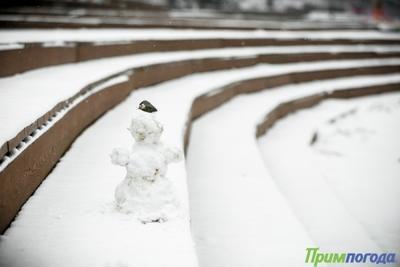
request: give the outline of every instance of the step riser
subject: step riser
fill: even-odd
[[[2,62],[2,68],[0,68],[0,77],[4,77],[39,68],[69,63],[74,63],[103,58],[130,55],[149,52],[160,52],[175,51],[237,47],[274,46],[318,45],[350,45],[354,44],[395,45],[399,44],[399,40],[350,40],[346,39],[328,40],[307,40],[303,39],[289,40],[267,39],[201,39],[197,40],[168,40],[146,41],[138,41],[120,44],[107,44],[79,43],[69,42],[64,46],[52,46],[50,47],[40,43],[27,43],[20,49],[0,50],[0,62]]]
[[[60,119],[38,138],[30,144],[0,173],[0,232],[4,232],[25,202],[33,193],[62,156],[80,133],[103,114],[126,98],[132,90],[140,86],[135,82],[138,78],[134,72],[129,81],[109,87],[91,95],[71,109]],[[292,83],[291,77],[296,77],[297,81],[302,74],[288,74],[287,78],[284,75],[254,79],[241,83],[239,87],[231,86],[226,86],[222,92],[208,97],[202,96],[198,97],[193,103],[184,142],[187,146],[189,139],[191,121],[201,115],[219,106],[236,95],[257,91],[274,86]],[[400,66],[383,66],[377,67],[316,71],[314,76],[307,72],[307,80],[314,80],[355,75],[362,75],[388,73],[396,73],[400,71]],[[145,80],[154,83],[152,71],[148,71],[146,76],[140,77],[141,88]],[[173,72],[169,72],[157,81],[168,80],[180,76]],[[179,62],[180,70],[185,70]],[[159,69],[155,68],[155,73]]]
[[[356,53],[351,52],[347,53],[318,53],[267,55],[260,55],[256,57],[248,58],[216,58],[200,59],[149,65],[144,67],[133,68],[134,73],[131,77],[131,88],[137,88],[144,87],[156,84],[165,81],[194,73],[246,67],[262,63],[281,63],[302,62],[323,60],[344,59],[386,58],[393,58],[400,57],[400,53],[386,53],[382,54],[369,52],[365,53]],[[55,105],[53,109],[44,114],[39,118],[23,129],[13,138],[4,143],[0,147],[0,160],[9,152],[19,145],[23,139],[27,137],[45,122],[52,116],[78,97],[86,93],[96,85],[101,84],[114,76],[110,76],[87,86],[79,91],[78,93],[66,100]],[[301,82],[298,74],[297,78],[293,76],[290,80]],[[299,76],[308,75],[305,72]],[[286,76],[280,79],[286,80]]]

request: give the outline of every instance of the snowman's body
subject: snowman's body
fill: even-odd
[[[167,169],[167,165],[172,162],[178,162],[181,158],[181,153],[179,150],[167,147],[160,142],[160,138],[163,130],[162,126],[152,113],[147,113],[139,110],[135,115],[129,129],[135,141],[131,151],[124,149],[114,149],[110,158],[114,164],[126,167],[127,173],[125,178],[117,187],[115,193],[116,202],[118,209],[124,212],[134,214],[137,218],[143,222],[164,221],[172,217],[176,216],[179,204],[170,179],[165,176]]]

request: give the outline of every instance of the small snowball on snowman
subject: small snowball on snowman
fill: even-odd
[[[132,119],[130,127],[128,129],[135,141],[131,151],[123,148],[117,148],[112,151],[111,158],[112,163],[126,168],[127,173],[124,179],[117,187],[115,191],[115,198],[117,207],[121,212],[133,214],[143,223],[154,222],[163,222],[177,216],[179,208],[179,202],[171,180],[165,176],[167,171],[167,165],[172,162],[179,162],[182,158],[182,152],[178,149],[165,146],[160,140],[163,131],[163,127],[154,114],[157,110],[149,101],[142,101],[139,106]]]

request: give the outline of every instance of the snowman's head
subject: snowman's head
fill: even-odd
[[[126,166],[128,174],[131,177],[148,181],[153,181],[165,175],[167,169],[167,165],[163,156],[155,151],[145,150],[147,151],[142,151],[135,153],[131,155],[128,163]]]
[[[138,111],[135,115],[131,122],[131,124],[128,129],[133,137],[137,143],[148,144],[154,144],[159,142],[163,129],[161,123],[157,121],[154,115],[146,112]]]

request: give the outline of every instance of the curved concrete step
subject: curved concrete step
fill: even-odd
[[[3,216],[2,229],[6,228],[21,206],[50,171],[80,132],[106,111],[124,99],[134,87],[129,83],[125,72],[121,76],[113,77],[118,81],[112,82],[107,89],[102,85],[95,86],[62,105],[49,118],[58,122],[56,123],[50,121],[51,127],[45,127],[47,131],[35,131],[26,138],[24,142],[17,144],[18,150],[12,150],[11,158],[6,158],[1,167],[0,178],[4,197],[0,202]],[[340,75],[355,75],[399,72],[396,59],[392,60],[392,65],[387,59],[383,60],[376,59],[374,64],[372,60],[348,62],[344,61],[328,62],[317,64],[302,63],[273,68],[269,65],[253,69],[255,76],[265,75],[266,72],[275,73],[275,77],[262,78],[253,80],[253,85],[239,90],[232,90],[232,86],[228,87],[223,90],[198,97],[192,107],[192,119],[228,100],[235,94],[262,89],[269,85],[274,86],[304,80],[309,80],[333,77]],[[300,68],[309,69],[310,73],[286,74]],[[161,80],[175,77],[173,72],[162,77]],[[313,70],[326,68],[325,72],[321,70],[314,75],[310,74]],[[16,190],[17,193],[10,197],[10,192]],[[366,65],[373,66],[368,68],[358,68]],[[188,69],[180,68],[185,74]],[[339,69],[333,68],[341,64]],[[151,80],[150,84],[154,84],[155,80]],[[59,122],[57,116],[62,118]],[[138,75],[137,71],[132,75]],[[351,70],[351,66],[356,67]],[[393,66],[384,66],[389,64]],[[92,103],[96,103],[95,107]]]
[[[379,35],[364,39],[353,39],[348,35],[344,35],[342,39],[340,34],[333,40],[305,34],[298,34],[289,39],[285,38],[264,38],[255,34],[239,32],[237,38],[232,34],[228,34],[226,38],[217,37],[213,34],[200,34],[195,32],[181,33],[183,39],[179,39],[180,32],[177,32],[177,37],[173,36],[174,32],[166,32],[165,39],[155,40],[149,35],[143,39],[135,40],[135,34],[131,38],[122,36],[120,37],[125,39],[110,40],[105,33],[106,41],[102,42],[85,41],[77,42],[73,39],[83,33],[78,33],[69,37],[73,40],[62,38],[63,40],[51,39],[46,42],[39,42],[41,38],[35,38],[35,31],[32,35],[34,42],[27,42],[25,36],[30,35],[29,31],[24,35],[18,37],[20,33],[6,32],[0,33],[3,42],[0,45],[0,59],[4,64],[0,71],[0,77],[8,76],[35,69],[44,67],[70,63],[76,63],[96,59],[144,53],[153,52],[182,51],[189,51],[201,49],[210,49],[232,47],[282,46],[307,45],[383,45],[399,45],[399,40],[386,38],[380,39]],[[387,37],[399,37],[396,35],[388,35]],[[83,35],[84,39],[88,37]],[[199,35],[199,39],[195,38]],[[94,35],[100,38],[101,36]],[[186,34],[188,38],[184,37]],[[244,36],[242,39],[238,38]]]
[[[52,264],[54,258],[47,258],[49,246],[59,261],[71,265],[98,263],[102,264],[105,260],[111,263],[117,263],[118,259],[107,253],[101,253],[107,249],[107,244],[98,239],[94,242],[88,241],[99,236],[98,229],[106,239],[111,241],[119,259],[125,263],[146,264],[150,265],[154,257],[153,253],[146,253],[167,245],[163,242],[149,245],[144,244],[141,240],[151,239],[156,235],[160,238],[173,236],[165,253],[159,254],[157,258],[178,266],[194,266],[190,240],[185,239],[184,235],[189,236],[186,195],[186,174],[184,164],[172,165],[169,171],[169,176],[174,177],[184,204],[185,215],[183,222],[172,223],[162,227],[154,226],[148,231],[128,220],[122,223],[123,218],[117,216],[107,207],[112,202],[113,188],[118,182],[111,177],[123,177],[123,171],[109,164],[108,153],[113,147],[126,145],[132,140],[123,130],[130,119],[128,115],[141,99],[150,99],[161,111],[158,118],[165,124],[165,141],[183,147],[183,131],[191,103],[196,95],[222,85],[254,75],[265,75],[267,68],[244,71],[240,70],[223,71],[194,75],[170,81],[142,90],[138,90],[125,102],[110,112],[86,131],[72,147],[21,212],[17,219],[0,243],[1,261],[11,260],[10,255],[18,255],[16,263],[25,264],[26,260],[39,259],[41,266]],[[349,83],[381,83],[400,80],[399,75],[379,75],[367,79],[363,77],[352,79]],[[59,121],[60,132],[65,133],[71,125],[67,120],[73,120],[73,116],[79,116],[85,106],[90,106],[90,102],[82,106],[76,105],[79,110]],[[85,248],[86,255],[96,255],[96,257],[77,257],[86,243],[95,244]],[[122,253],[119,246],[134,248],[135,253],[130,248],[128,254]],[[285,248],[284,244],[275,247],[275,252]],[[306,63],[295,67],[303,70]],[[65,247],[71,247],[73,243],[74,248],[65,252]],[[86,242],[75,242],[78,237]],[[297,259],[297,251],[291,259]],[[62,240],[63,246],[56,245]],[[183,92],[180,88],[190,88]],[[65,229],[76,229],[72,231],[65,231]],[[171,105],[171,103],[181,103],[178,105]],[[91,192],[88,198],[87,189]],[[31,265],[38,261],[32,260]],[[135,235],[139,238],[129,238]],[[97,149],[90,149],[93,145]],[[30,226],[37,230],[32,231]],[[42,136],[50,134],[46,132]],[[42,147],[43,143],[37,146]]]
[[[229,102],[195,121],[192,126],[192,134],[187,156],[188,179],[192,226],[201,266],[261,266],[272,265],[276,266],[303,265],[306,254],[305,249],[309,247],[319,247],[328,252],[385,252],[363,226],[335,196],[330,186],[321,181],[300,176],[290,178],[304,180],[304,183],[297,183],[288,190],[292,182],[284,177],[274,177],[259,155],[258,145],[255,141],[255,127],[266,110],[272,110],[280,103],[303,96],[308,97],[290,102],[284,107],[288,108],[302,107],[325,96],[348,97],[394,91],[400,91],[399,81],[386,77],[364,76],[309,82],[271,88],[267,90],[234,98]],[[290,169],[292,165],[285,165],[280,167]],[[314,209],[317,201],[320,209]],[[304,168],[312,168],[304,163]],[[331,93],[319,93],[335,90]],[[309,213],[300,213],[306,209]]]
[[[126,93],[137,88],[153,84],[192,73],[250,66],[261,63],[284,63],[300,61],[308,61],[340,59],[394,58],[399,55],[400,47],[396,46],[389,47],[371,46],[354,47],[350,46],[296,46],[294,47],[274,47],[246,49],[247,48],[207,50],[193,51],[192,53],[180,52],[142,55],[111,59],[104,61],[95,61],[77,65],[69,65],[43,70],[1,80],[2,93],[8,102],[3,104],[2,121],[0,140],[3,144],[0,150],[0,158],[14,150],[20,143],[56,113],[72,102],[78,97],[87,94],[93,88],[118,76],[129,76],[127,83],[131,88]],[[55,90],[52,86],[55,82],[60,83]],[[68,76],[78,77],[72,81]],[[14,125],[13,121],[18,121],[18,125]],[[37,97],[43,95],[47,97]]]
[[[332,19],[328,21],[317,21],[307,20],[303,18],[304,12],[298,11],[288,15],[288,12],[282,13],[263,13],[264,17],[257,19],[244,19],[243,16],[239,19],[225,14],[223,16],[217,17],[213,14],[206,17],[195,17],[197,13],[180,16],[175,11],[175,16],[163,16],[159,14],[156,16],[138,16],[136,13],[133,17],[128,15],[118,14],[117,16],[108,14],[104,15],[88,14],[78,16],[74,15],[58,14],[36,14],[33,12],[27,12],[20,14],[15,11],[8,14],[2,14],[0,17],[0,24],[2,28],[108,28],[164,28],[187,29],[207,29],[214,30],[218,29],[233,30],[246,30],[261,29],[277,31],[280,30],[291,30],[295,31],[306,30],[312,31],[321,30],[333,31],[334,30],[354,30],[379,29],[379,24],[367,21],[342,21]]]
[[[350,228],[342,220],[343,216],[338,216],[338,208],[344,210],[359,224],[376,244],[384,251],[397,252],[399,248],[398,236],[399,230],[399,212],[386,208],[399,200],[398,179],[399,168],[397,163],[396,142],[396,118],[398,118],[400,84],[356,88],[313,95],[282,103],[269,111],[267,116],[258,124],[259,145],[264,161],[274,180],[310,234],[317,240],[321,249],[340,250],[333,241],[346,238],[342,233],[338,234],[335,229]],[[393,94],[381,94],[393,91]],[[295,127],[296,134],[292,135]],[[352,234],[350,239],[355,239]]]

